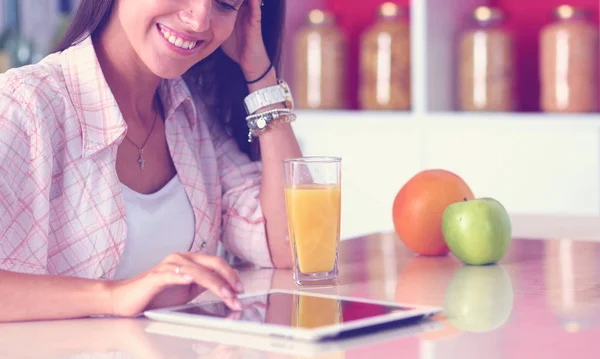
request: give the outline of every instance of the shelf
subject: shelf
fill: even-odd
[[[528,113],[537,110],[538,84],[538,40],[540,28],[549,21],[552,9],[563,3],[586,7],[595,10],[595,20],[598,21],[599,0],[452,0],[390,0],[400,5],[410,5],[411,35],[411,50],[412,110],[414,114],[425,114],[441,112],[444,116],[455,109],[454,100],[456,85],[456,46],[457,36],[464,25],[467,14],[478,5],[489,5],[498,6],[506,10],[512,20],[511,27],[517,31],[518,71],[519,92],[525,105],[523,109]],[[351,49],[348,57],[349,67],[349,97],[352,103],[356,93],[358,37],[375,19],[377,6],[386,0],[361,1],[357,0],[304,0],[287,2],[286,37],[284,44],[284,63],[282,75],[293,87],[293,57],[294,37],[298,28],[304,24],[308,12],[314,8],[329,9],[339,15],[342,28],[348,33],[351,41]],[[57,19],[57,11],[56,0],[23,0],[23,32],[35,39],[36,44],[42,48],[46,48],[54,31]],[[0,28],[2,20],[0,5]],[[349,108],[355,110],[355,104]]]
[[[550,21],[552,10],[562,3],[585,7],[598,11],[598,0],[533,0],[524,2],[520,0],[391,0],[400,5],[410,5],[411,31],[411,55],[412,109],[414,113],[445,112],[455,111],[456,77],[457,66],[456,55],[458,36],[464,27],[467,16],[475,7],[482,5],[493,5],[505,9],[512,21],[509,25],[517,31],[516,41],[517,55],[517,93],[519,93],[520,113],[526,113],[538,111],[539,94],[538,61],[539,32],[542,26]],[[368,2],[360,1],[330,0],[311,0],[314,7],[329,9],[339,16],[340,25],[348,35],[351,43],[348,59],[348,95],[351,105],[349,109],[357,109],[356,99],[358,68],[357,64],[358,36],[375,19],[375,10],[382,0]],[[293,19],[304,18],[310,7],[303,5],[302,11],[289,13]],[[286,41],[287,46],[293,45],[293,31]],[[288,59],[287,68],[293,67],[293,59]]]
[[[413,30],[423,34],[412,39],[422,41],[427,48],[412,60],[427,63],[426,73],[420,75],[425,77],[425,91],[418,94],[424,97],[425,106],[428,111],[451,111],[456,109],[455,96],[457,85],[457,43],[459,36],[465,25],[464,20],[475,7],[483,5],[498,6],[506,12],[508,27],[515,32],[516,70],[516,87],[515,92],[518,96],[519,111],[527,112],[539,110],[539,33],[543,26],[552,20],[552,12],[556,7],[565,3],[588,8],[597,12],[599,4],[597,0],[532,0],[528,1],[514,0],[458,0],[450,2],[445,0],[414,0],[413,6],[427,9],[418,19],[420,23],[413,23]]]

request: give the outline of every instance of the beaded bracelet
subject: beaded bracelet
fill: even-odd
[[[252,137],[259,137],[261,134],[270,130],[282,123],[288,123],[292,122],[296,120],[296,115],[288,111],[282,111],[286,114],[273,113],[263,116],[271,119],[265,119],[265,123],[257,125],[256,123],[252,124],[249,124],[248,142],[252,142]]]
[[[264,116],[273,114],[290,113],[292,109],[284,108],[275,108],[277,109],[273,109],[261,112],[255,114],[249,115],[245,118],[248,123],[254,120],[259,119]]]

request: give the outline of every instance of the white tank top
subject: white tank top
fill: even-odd
[[[193,242],[195,230],[195,221],[193,209],[179,178],[176,174],[161,190],[151,194],[141,194],[122,184],[124,203],[125,201],[127,228],[127,237],[124,252],[117,268],[115,279],[126,279],[150,269],[162,261],[170,254],[176,252],[186,252],[190,250]]]

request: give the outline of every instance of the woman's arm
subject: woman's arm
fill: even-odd
[[[282,124],[260,137],[263,170],[260,191],[260,202],[266,222],[267,239],[272,263],[277,268],[288,268],[292,266],[291,251],[287,239],[288,231],[284,192],[283,159],[302,156],[299,146],[290,124]],[[269,66],[271,62],[265,48],[262,33],[262,19],[261,0],[248,0],[240,7],[235,28],[231,36],[221,47],[227,55],[239,64],[244,75],[247,80],[253,80],[259,78]],[[273,68],[263,79],[248,86],[250,93],[260,89],[277,85],[277,74]],[[277,21],[277,19],[266,19],[266,21]],[[266,110],[277,106],[260,109]]]
[[[288,226],[285,202],[283,160],[303,156],[292,128],[289,123],[278,125],[260,136],[260,145],[263,169],[263,173],[260,191],[260,201],[265,217],[268,243],[273,263],[276,268],[290,268],[292,263],[290,243],[287,239],[288,233]],[[250,92],[278,84],[275,71],[271,70],[268,75],[259,82],[249,85]],[[267,109],[284,106],[282,105],[275,105]]]
[[[207,289],[236,311],[242,308],[237,296],[243,290],[238,273],[221,258],[194,253],[171,254],[155,267],[130,279],[106,281],[85,279],[76,277],[60,276],[41,274],[24,274],[0,269],[0,322],[39,320],[68,319],[100,315],[110,315],[126,317],[136,316],[146,309],[180,305],[188,302]]]
[[[93,315],[103,315],[112,313],[110,292],[105,282],[97,280],[91,280],[72,277],[26,274],[0,270],[0,322],[5,322],[35,320],[45,320],[75,318]]]

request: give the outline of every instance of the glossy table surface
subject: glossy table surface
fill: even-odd
[[[393,233],[375,234],[342,242],[340,287],[318,290],[327,293],[444,307],[444,312],[432,320],[415,325],[326,345],[295,346],[276,341],[265,343],[246,335],[227,334],[153,322],[146,319],[116,319],[112,318],[4,324],[0,325],[0,358],[122,358],[167,359],[210,358],[429,358],[594,358],[600,356],[600,218],[532,217],[514,216],[513,220],[514,238],[508,253],[497,265],[478,267],[464,266],[451,255],[433,258],[415,256],[402,245]],[[241,271],[247,291],[260,291],[271,288],[295,290],[289,271],[262,269]],[[209,293],[200,299],[213,299]]]

